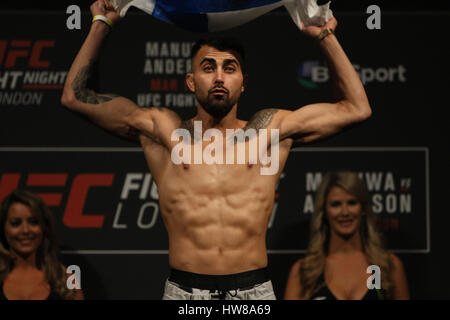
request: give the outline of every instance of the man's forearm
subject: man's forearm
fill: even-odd
[[[89,33],[74,61],[70,69],[64,88],[63,97],[66,101],[76,99],[85,103],[99,103],[98,99],[100,98],[110,99],[109,97],[96,95],[94,92],[87,87],[88,80],[90,79],[94,70],[94,63],[97,59],[104,41],[110,31],[108,26],[102,22],[98,21],[93,23]]]
[[[370,111],[368,100],[363,86],[359,77],[344,51],[335,36],[332,34],[323,39],[319,44],[327,59],[332,84],[336,99],[347,102],[358,108],[363,109],[360,111]]]

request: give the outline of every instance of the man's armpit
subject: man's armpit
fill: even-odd
[[[133,127],[129,126],[128,126],[125,133],[126,137],[133,140],[139,140],[139,137],[140,131]]]

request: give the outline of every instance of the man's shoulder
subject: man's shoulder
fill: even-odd
[[[173,122],[174,124],[178,124],[182,122],[181,117],[174,111],[170,109],[165,107],[156,106],[154,107],[141,107],[140,110],[141,115],[145,116],[147,115],[152,118],[156,120],[164,120]]]
[[[176,114],[177,116],[177,113],[170,109],[166,107],[158,106],[152,106],[150,107],[141,107],[141,110],[149,112],[157,113],[158,112],[162,114],[166,113],[171,114]]]
[[[285,109],[279,108],[265,108],[256,112],[250,119],[247,124],[245,128],[247,129],[251,128],[256,129],[262,129],[271,127],[272,128],[278,128],[282,119],[287,115],[293,112],[293,111]]]
[[[178,127],[181,129],[187,129],[192,135],[194,131],[193,119],[191,118],[189,119],[180,119],[180,121]]]
[[[257,129],[255,130],[268,128],[272,123],[277,114],[282,113],[285,111],[279,108],[265,108],[256,112],[250,119],[247,123],[244,129]]]

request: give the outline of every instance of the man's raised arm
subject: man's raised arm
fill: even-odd
[[[363,121],[371,115],[371,109],[363,86],[358,75],[349,60],[334,34],[328,30],[334,30],[338,24],[336,20],[333,16],[324,26],[320,27],[311,26],[303,28],[303,32],[309,36],[317,39],[322,50],[327,60],[330,73],[335,101],[328,103],[319,103],[305,106],[295,111],[280,110],[276,115],[274,120],[276,121],[280,129],[280,138],[293,138],[295,143],[306,143],[332,135],[342,130],[350,125]]]
[[[87,37],[74,61],[68,74],[61,100],[62,104],[72,110],[80,113],[86,116],[97,125],[106,130],[127,139],[138,141],[138,133],[143,132],[144,134],[153,135],[154,126],[151,109],[142,110],[132,101],[114,94],[99,94],[88,88],[88,81],[91,77],[94,71],[94,64],[99,55],[102,46],[111,29],[108,24],[100,20],[97,20],[92,23],[90,31]],[[119,9],[115,9],[108,0],[99,0],[92,4],[90,8],[93,16],[102,15],[114,23],[118,22],[120,18]]]

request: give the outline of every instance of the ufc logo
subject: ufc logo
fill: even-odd
[[[114,174],[78,174],[72,180],[62,220],[65,226],[73,228],[102,228],[105,215],[84,214],[83,211],[87,196],[90,188],[97,187],[109,187],[113,184]],[[26,178],[25,186],[30,187],[67,187],[68,173],[30,173]],[[0,202],[14,190],[18,188],[21,178],[21,173],[4,173],[0,179]],[[43,193],[36,192],[44,201],[49,206],[54,206],[58,207],[62,205],[63,192],[51,192]]]
[[[37,40],[32,44],[32,40],[10,40],[8,46],[8,40],[0,40],[0,67],[3,65],[4,68],[12,68],[16,66],[18,60],[23,59],[21,60],[28,59],[28,66],[34,68],[48,68],[50,65],[50,61],[46,61],[41,59],[42,51],[46,48],[52,48],[56,45],[54,40]]]

